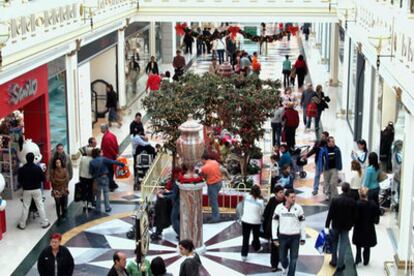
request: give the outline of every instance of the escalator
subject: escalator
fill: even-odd
[[[92,123],[93,125],[97,122],[99,118],[105,118],[106,114],[109,111],[106,107],[106,98],[107,100],[106,91],[106,87],[109,83],[101,79],[100,79],[93,81],[91,84],[91,93],[92,119]]]

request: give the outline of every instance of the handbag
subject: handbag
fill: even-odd
[[[75,202],[78,202],[82,200],[82,195],[83,191],[82,187],[82,183],[79,182],[75,184],[75,188],[74,199]]]
[[[306,116],[309,117],[317,117],[318,113],[318,109],[316,103],[315,103],[311,102],[313,103],[308,104],[306,112]]]
[[[296,78],[296,68],[295,67],[291,70],[290,77],[290,78],[294,78],[292,79]]]
[[[378,172],[378,176],[377,178],[378,182],[382,182],[388,179],[388,176],[384,171],[380,170],[379,174]]]

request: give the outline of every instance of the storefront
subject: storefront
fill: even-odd
[[[118,80],[117,76],[118,68],[117,50],[118,34],[116,30],[82,47],[78,53],[78,89],[79,95],[78,100],[78,112],[83,116],[79,116],[80,122],[80,138],[82,143],[86,143],[87,139],[92,136],[92,126],[97,122],[99,118],[105,118],[107,112],[106,105],[106,84],[112,84],[115,90],[118,91]],[[91,110],[91,116],[85,116],[84,112]]]
[[[12,196],[12,192],[18,188],[16,179],[16,175],[19,164],[18,156],[21,151],[24,141],[30,139],[38,146],[43,157],[42,162],[47,163],[50,157],[51,152],[49,116],[48,70],[48,65],[43,65],[37,68],[1,85],[0,86],[0,136],[2,136],[1,142],[0,169],[6,181],[6,187],[4,195],[9,198]]]
[[[147,22],[134,22],[127,27],[125,31],[125,69],[126,101],[129,102],[133,101],[137,95],[144,91],[146,83],[145,68],[150,59],[150,24]],[[161,57],[157,53],[156,57]]]

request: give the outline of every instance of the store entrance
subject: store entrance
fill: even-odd
[[[91,89],[92,111],[92,121],[93,125],[97,122],[99,118],[105,118],[105,116],[108,110],[107,111],[106,105],[106,101],[107,95],[106,88],[109,83],[101,79],[100,79],[93,81],[91,84]]]

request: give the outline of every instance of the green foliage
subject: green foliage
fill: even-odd
[[[188,114],[192,114],[206,126],[219,126],[239,135],[242,141],[241,148],[246,159],[246,165],[249,154],[254,153],[254,142],[264,135],[263,125],[269,117],[271,117],[279,99],[280,81],[260,80],[255,74],[246,78],[237,75],[227,78],[207,73],[203,75],[186,74],[177,82],[171,83],[163,81],[159,91],[151,93],[143,100],[143,104],[151,118],[151,122],[154,132],[164,135],[166,148],[174,152],[176,148],[175,142],[180,134],[178,127],[187,120]]]

